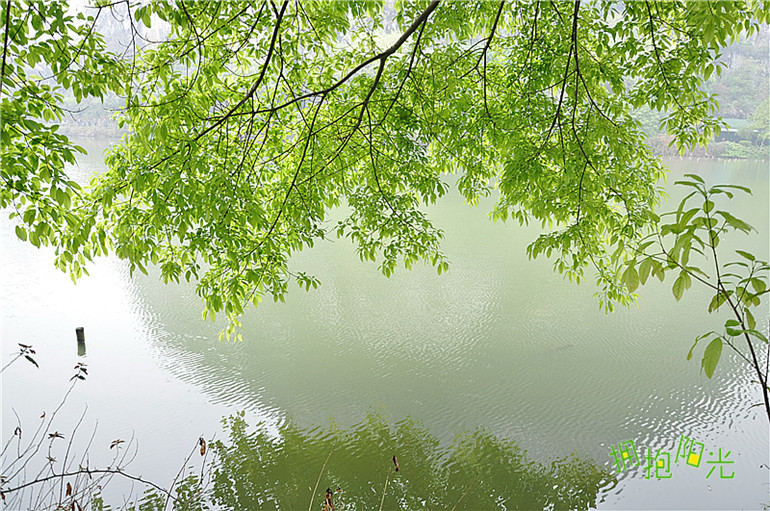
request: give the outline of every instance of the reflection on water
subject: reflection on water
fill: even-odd
[[[320,506],[329,491],[335,510],[379,509],[531,509],[588,509],[594,506],[601,489],[614,486],[616,482],[612,474],[587,460],[572,456],[544,465],[532,461],[514,441],[498,438],[482,430],[459,433],[449,448],[442,448],[438,439],[418,421],[407,419],[391,424],[381,415],[369,413],[363,421],[346,430],[334,425],[327,429],[304,429],[287,420],[280,428],[278,438],[264,429],[250,429],[243,414],[236,414],[225,420],[228,439],[215,445],[218,455],[212,489],[214,502],[225,509],[303,509],[312,500]],[[400,469],[395,470],[394,455]]]

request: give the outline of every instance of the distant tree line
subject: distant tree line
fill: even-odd
[[[723,48],[720,59],[727,67],[720,73],[713,73],[705,83],[705,92],[716,94],[720,107],[720,114],[726,125],[721,132],[707,148],[697,147],[686,153],[692,156],[705,156],[731,158],[767,159],[770,149],[770,73],[770,29],[763,27],[756,35]],[[660,127],[666,113],[645,107],[636,111],[636,117],[642,124],[643,131],[647,134],[650,147],[658,154],[673,156],[679,154],[677,148],[672,145],[673,137]]]

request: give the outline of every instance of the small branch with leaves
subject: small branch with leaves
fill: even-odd
[[[11,365],[19,359],[23,357],[27,360],[34,365],[39,368],[39,366],[35,359],[31,356],[36,354],[36,351],[29,345],[18,343],[19,347],[20,347],[19,351],[11,361],[9,361],[6,365],[2,367],[1,373],[7,369]]]
[[[708,313],[727,310],[730,317],[725,321],[723,332],[711,331],[698,336],[686,358],[690,360],[699,341],[709,340],[702,357],[701,366],[706,375],[711,378],[721,357],[723,345],[727,345],[752,368],[761,390],[763,405],[770,422],[770,389],[768,385],[768,365],[762,362],[761,349],[768,351],[768,337],[758,326],[752,310],[759,306],[768,291],[768,277],[770,265],[746,250],[735,250],[738,259],[722,264],[724,253],[718,249],[720,242],[728,233],[738,231],[748,234],[754,229],[747,223],[725,210],[716,208],[715,198],[723,195],[732,200],[736,192],[751,193],[750,189],[743,186],[731,184],[708,186],[701,177],[693,174],[686,174],[684,179],[674,184],[694,189],[682,199],[676,211],[660,215],[657,230],[642,240],[636,248],[636,256],[628,260],[620,278],[621,282],[633,293],[640,284],[644,285],[651,274],[663,282],[667,274],[674,273],[678,274],[671,289],[678,302],[694,280],[711,289],[714,294],[708,306]],[[660,223],[660,218],[673,217],[673,223]],[[745,340],[745,348],[741,349],[735,343],[740,339]],[[694,198],[699,204],[690,204]]]

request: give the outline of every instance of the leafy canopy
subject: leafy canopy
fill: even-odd
[[[87,259],[113,252],[143,272],[149,264],[158,265],[165,280],[195,279],[208,312],[224,312],[234,323],[250,301],[256,304],[266,295],[282,301],[291,280],[306,288],[317,286],[317,279],[290,265],[290,255],[336,234],[353,240],[362,260],[378,261],[384,275],[424,259],[442,272],[449,266],[439,244],[442,234],[420,208],[446,194],[453,180],[468,203],[494,195],[493,220],[539,221],[551,229],[528,246],[530,256],[552,255],[556,269],[579,281],[593,265],[607,306],[630,299],[616,269],[629,257],[627,248],[656,220],[657,182],[665,171],[646,146],[633,110],[647,106],[666,113],[663,123],[681,150],[706,142],[720,130],[716,99],[701,91],[704,79],[723,68],[716,60],[722,47],[769,22],[770,5],[762,2],[449,2],[399,1],[393,6],[380,1],[178,2],[164,0],[143,4],[97,2],[88,15],[71,16],[63,3],[7,1],[3,3],[2,159],[0,207],[10,207],[20,238],[57,247],[57,265],[78,277]],[[127,98],[118,120],[129,132],[107,156],[109,170],[82,190],[62,173],[64,163],[73,161],[76,148],[56,132],[62,89],[72,89],[77,98],[115,92]],[[120,55],[107,52],[94,20],[109,15],[126,20],[128,46]],[[333,225],[329,211],[342,205],[346,217]],[[158,42],[145,35],[152,25],[165,36]]]

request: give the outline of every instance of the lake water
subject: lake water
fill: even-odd
[[[649,451],[671,453],[670,479],[646,478],[642,467],[628,469],[594,490],[599,509],[756,509],[770,502],[768,424],[762,408],[749,406],[761,399],[748,371],[727,348],[712,380],[699,372],[701,351],[689,363],[685,358],[696,335],[719,327],[727,318],[705,312],[710,296],[696,285],[677,304],[668,282],[643,286],[639,305],[607,315],[599,310],[591,281],[575,286],[553,272],[547,259],[528,261],[524,249],[539,230],[489,222],[486,207],[470,208],[453,194],[429,210],[446,235],[443,246],[452,264],[449,273],[438,277],[430,267],[401,270],[387,280],[373,264],[361,263],[347,240],[324,244],[296,256],[297,266],[312,271],[323,283],[314,291],[291,290],[285,304],[265,303],[245,316],[243,343],[217,340],[222,325],[201,320],[201,305],[192,285],[163,285],[156,274],[129,277],[126,264],[114,259],[100,260],[77,286],[52,266],[52,251],[19,242],[7,220],[2,222],[0,267],[3,365],[11,359],[19,342],[34,345],[40,370],[21,360],[2,373],[3,442],[10,437],[19,420],[31,433],[43,411],[52,412],[66,391],[76,362],[88,363],[89,378],[77,384],[53,427],[63,433],[71,431],[88,406],[78,435],[88,439],[94,429],[93,462],[109,458],[111,440],[134,438],[139,451],[126,471],[168,485],[200,437],[226,438],[220,419],[243,410],[245,423],[277,441],[290,430],[318,443],[319,462],[296,461],[297,468],[307,466],[305,486],[314,486],[328,446],[330,424],[346,432],[364,428],[373,415],[397,432],[405,420],[417,420],[422,436],[449,447],[457,434],[483,429],[490,437],[516,444],[539,467],[572,455],[613,474],[610,449],[632,439],[641,458]],[[769,248],[767,163],[671,159],[672,177],[694,171],[711,182],[734,182],[752,187],[754,195],[731,206],[759,230],[740,244],[767,260]],[[698,467],[673,462],[682,435],[704,444],[703,461]],[[370,442],[357,455],[378,465],[378,481],[361,487],[381,488],[391,455]],[[90,153],[73,172],[83,177],[102,168],[100,144],[85,142]],[[336,483],[353,489],[357,474],[335,465],[333,455],[328,465]],[[472,506],[489,487],[478,474],[463,505]],[[74,329],[85,327],[86,357],[78,356]],[[734,461],[708,475],[720,449],[724,460]],[[294,497],[298,508],[308,505],[310,490]],[[766,306],[757,318],[766,332],[770,315]],[[399,455],[405,480],[409,478],[407,453]]]

